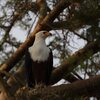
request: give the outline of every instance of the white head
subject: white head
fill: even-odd
[[[47,37],[53,35],[47,31],[38,31],[40,32],[36,33],[35,37],[37,38],[41,38],[46,39]]]

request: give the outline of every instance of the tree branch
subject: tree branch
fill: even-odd
[[[66,84],[58,86],[43,88],[38,89],[34,92],[35,91],[31,90],[28,92],[24,90],[25,91],[21,91],[23,93],[21,94],[22,93],[19,92],[16,96],[16,97],[20,97],[21,99],[21,95],[22,95],[22,97],[23,99],[23,94],[27,94],[26,95],[25,99],[27,96],[27,95],[31,95],[30,96],[29,100],[33,100],[31,99],[36,98],[36,100],[41,100],[39,99],[44,100],[52,100],[50,99],[55,100],[63,100],[61,99],[66,100],[76,100],[76,98],[79,100],[78,98],[81,97],[86,97],[84,96],[90,97],[94,96],[95,97],[100,97],[100,75],[93,77],[89,79],[75,82],[71,84]]]
[[[11,94],[9,90],[8,86],[4,81],[1,76],[0,79],[0,100],[8,100],[9,97],[9,100],[12,100],[11,97],[12,99]]]
[[[70,58],[66,59],[66,61],[64,62],[58,67],[53,71],[51,79],[51,83],[53,84],[57,82],[65,75],[69,73],[82,62],[90,57],[94,54],[98,52],[100,49],[99,39],[98,41],[92,42],[87,45],[83,48],[73,54]]]

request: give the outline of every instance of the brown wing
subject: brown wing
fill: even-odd
[[[33,86],[35,83],[33,75],[32,66],[32,62],[33,62],[31,58],[30,53],[29,54],[28,50],[26,50],[25,57],[25,62],[26,76],[28,84],[29,87],[33,87]]]
[[[32,67],[33,77],[34,75],[35,84],[40,84],[41,83],[47,85],[49,85],[49,82],[51,74],[53,67],[53,57],[51,49],[49,55],[49,56],[47,60],[43,62],[44,61],[39,62],[37,61],[33,61]]]
[[[47,67],[46,71],[47,69],[46,76],[46,84],[49,85],[51,75],[53,67],[53,56],[51,48],[50,51],[49,57],[47,61],[47,64],[46,67],[47,65],[46,69]]]

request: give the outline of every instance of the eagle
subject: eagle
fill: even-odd
[[[27,81],[29,87],[34,87],[35,85],[42,84],[48,86],[49,84],[51,74],[53,67],[53,57],[52,50],[48,47],[46,45],[45,40],[47,37],[52,35],[52,34],[46,31],[38,31],[40,32],[36,33],[34,42],[32,46],[28,48],[26,53],[25,56],[25,67],[26,71]]]

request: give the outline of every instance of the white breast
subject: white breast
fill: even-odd
[[[42,42],[36,43],[35,42],[33,46],[29,48],[29,52],[31,56],[31,58],[35,61],[43,61],[47,60],[49,56],[50,50],[46,45],[46,44],[41,41]]]

